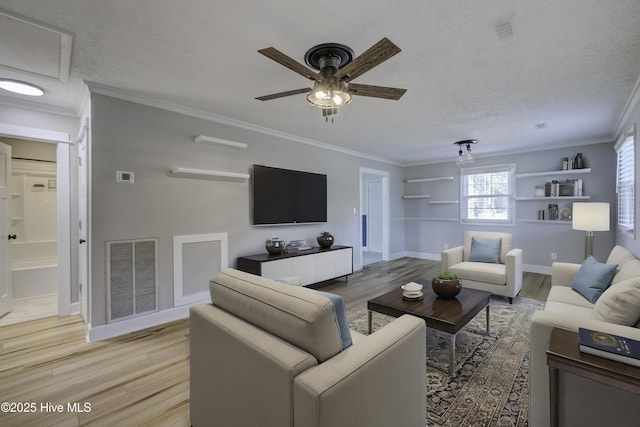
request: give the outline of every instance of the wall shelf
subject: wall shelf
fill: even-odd
[[[516,174],[515,177],[518,178],[535,177],[557,175],[572,175],[590,173],[592,168],[584,168],[582,169],[565,170],[555,171],[536,172],[530,173],[526,173]]]
[[[241,180],[246,180],[250,178],[249,174],[236,173],[212,170],[197,169],[180,167],[175,167],[169,170],[169,175],[175,177],[197,178],[206,179]]]
[[[456,204],[460,203],[456,200],[452,200],[448,201],[429,201],[429,204]]]
[[[194,138],[194,142],[200,144],[204,144],[221,147],[228,148],[242,149],[247,148],[248,144],[223,139],[204,135],[200,135]]]
[[[555,197],[541,196],[534,196],[532,197],[515,197],[515,201],[529,201],[552,200],[586,200],[591,199],[591,196],[559,196]]]
[[[430,198],[433,196],[429,195],[403,195],[402,198],[405,199],[421,199]]]
[[[548,224],[555,225],[571,225],[573,221],[567,220],[548,220],[526,219],[518,219],[517,222],[530,223]]]
[[[408,183],[425,182],[439,181],[448,180],[452,180],[456,179],[452,176],[445,176],[441,177],[421,178],[411,179],[407,179],[404,181]]]

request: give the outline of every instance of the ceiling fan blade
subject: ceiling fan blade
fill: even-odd
[[[307,93],[311,91],[311,88],[300,88],[302,89],[298,89],[277,93],[254,98],[263,101],[275,99],[290,96],[299,94],[303,93]]]
[[[335,73],[335,77],[348,82],[354,79],[380,64],[395,55],[401,51],[399,47],[385,37],[349,63],[340,69]]]
[[[368,85],[351,83],[348,85],[349,91],[352,95],[364,96],[388,99],[393,100],[397,100],[401,98],[406,91],[406,89]]]
[[[273,47],[258,50],[259,53],[286,67],[308,79],[318,81],[323,79],[321,75],[306,67]]]

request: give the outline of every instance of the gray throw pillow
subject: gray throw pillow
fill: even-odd
[[[571,284],[571,288],[582,295],[590,302],[595,304],[600,296],[610,284],[616,271],[617,265],[600,263],[592,256],[589,256],[582,264],[575,276]]]
[[[492,238],[480,238],[472,237],[469,259],[469,261],[475,262],[496,263],[500,263],[500,255],[502,238],[490,239]]]

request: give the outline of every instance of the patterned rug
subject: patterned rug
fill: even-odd
[[[427,398],[426,406],[429,426],[517,426],[527,426],[529,401],[528,378],[528,367],[529,329],[534,312],[543,308],[543,302],[517,297],[512,305],[500,297],[492,297],[490,304],[490,335],[485,334],[486,317],[484,309],[456,335],[456,363],[454,376],[448,376],[449,350],[449,338],[447,334],[428,329],[426,372]],[[366,304],[350,308],[348,314],[351,327],[361,333],[367,334],[367,313]],[[374,332],[394,318],[374,312],[373,317],[373,328]]]

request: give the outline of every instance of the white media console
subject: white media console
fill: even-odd
[[[262,254],[241,257],[237,258],[237,268],[242,271],[277,280],[286,277],[297,276],[301,278],[303,287],[336,278],[343,277],[347,278],[349,274],[353,274],[353,248],[346,246],[333,246],[329,248],[315,247],[309,250],[274,255]]]

